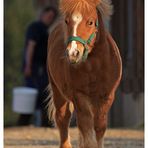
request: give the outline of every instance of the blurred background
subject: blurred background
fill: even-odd
[[[143,129],[144,127],[144,0],[112,0],[114,7],[114,13],[110,22],[108,22],[109,29],[118,46],[119,47],[123,62],[123,75],[121,83],[116,95],[116,99],[113,105],[109,115],[109,127],[117,127]],[[4,99],[4,123],[5,127],[11,126],[15,126],[19,115],[12,111],[12,91],[14,87],[23,85],[23,78],[21,70],[22,64],[22,60],[24,44],[26,28],[37,16],[41,9],[45,6],[49,5],[58,8],[58,0],[5,0],[4,13],[4,27],[4,40],[5,38],[4,49],[5,71],[4,86],[5,90],[4,91],[5,98]]]

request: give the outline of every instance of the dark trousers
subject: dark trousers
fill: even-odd
[[[45,68],[40,67],[38,68],[36,69],[38,70],[34,70],[32,74],[33,75],[29,77],[25,77],[25,86],[27,87],[36,88],[38,90],[38,94],[36,106],[36,110],[40,110],[41,112],[41,126],[48,126],[49,124],[47,112],[47,101],[45,101],[48,95],[48,91],[47,93],[46,88],[48,84],[48,78],[47,73]],[[22,126],[27,125],[29,125],[31,121],[31,119],[33,115],[31,114],[20,114],[18,121],[18,125]]]

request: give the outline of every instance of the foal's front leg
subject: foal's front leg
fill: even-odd
[[[59,130],[60,136],[60,148],[72,148],[69,137],[68,130],[71,114],[70,110],[69,103],[64,99],[63,98],[55,87],[52,87],[54,94],[53,93],[54,98],[54,102],[56,110],[55,115],[55,119],[57,126]]]
[[[79,129],[80,135],[80,139],[79,148],[98,148],[97,142],[95,134],[94,125],[93,117],[91,109],[91,105],[89,104],[88,100],[85,96],[81,95],[79,95],[77,100],[75,100],[75,107],[77,115],[77,124]]]
[[[94,127],[96,135],[96,137],[98,144],[98,148],[104,148],[104,135],[106,130],[107,124],[107,115],[102,114],[98,112],[97,111],[94,115]]]
[[[71,115],[69,108],[69,103],[68,103],[63,104],[60,108],[56,108],[55,118],[56,122],[57,125],[59,130],[60,136],[60,148],[72,148],[71,144],[70,143],[70,138],[68,133],[68,129]]]
[[[94,122],[94,127],[96,135],[96,137],[98,144],[98,148],[104,148],[104,136],[107,126],[107,124],[108,112],[111,106],[112,102],[113,101],[108,99],[107,101],[102,101],[102,104],[100,100],[100,103],[97,107],[97,103],[93,106]]]

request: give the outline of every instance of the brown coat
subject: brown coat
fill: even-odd
[[[70,64],[65,54],[66,45],[64,41],[64,30],[63,26],[61,22],[56,26],[54,30],[51,34],[49,38],[48,45],[48,61],[47,59],[48,67],[48,71],[53,91],[53,100],[56,110],[55,114],[55,118],[57,125],[59,129],[61,142],[60,148],[71,148],[71,146],[68,134],[68,127],[70,120],[71,113],[70,110],[70,102],[73,104],[76,111],[77,119],[77,124],[80,131],[80,148],[103,148],[103,136],[105,132],[107,124],[107,115],[110,108],[114,100],[114,95],[117,88],[119,84],[121,77],[122,69],[122,65],[120,55],[118,48],[116,44],[109,33],[105,30],[101,15],[102,14],[98,13],[99,26],[96,41],[94,46],[88,56],[87,61],[75,64]],[[96,137],[93,137],[95,133]]]

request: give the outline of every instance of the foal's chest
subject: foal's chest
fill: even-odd
[[[70,83],[71,87],[75,92],[79,91],[85,94],[89,95],[93,95],[97,93],[99,88],[98,78],[99,74],[98,72],[98,68],[94,69],[93,65],[91,65],[93,64],[88,62],[83,64],[82,64],[76,67],[71,67],[70,70]]]

